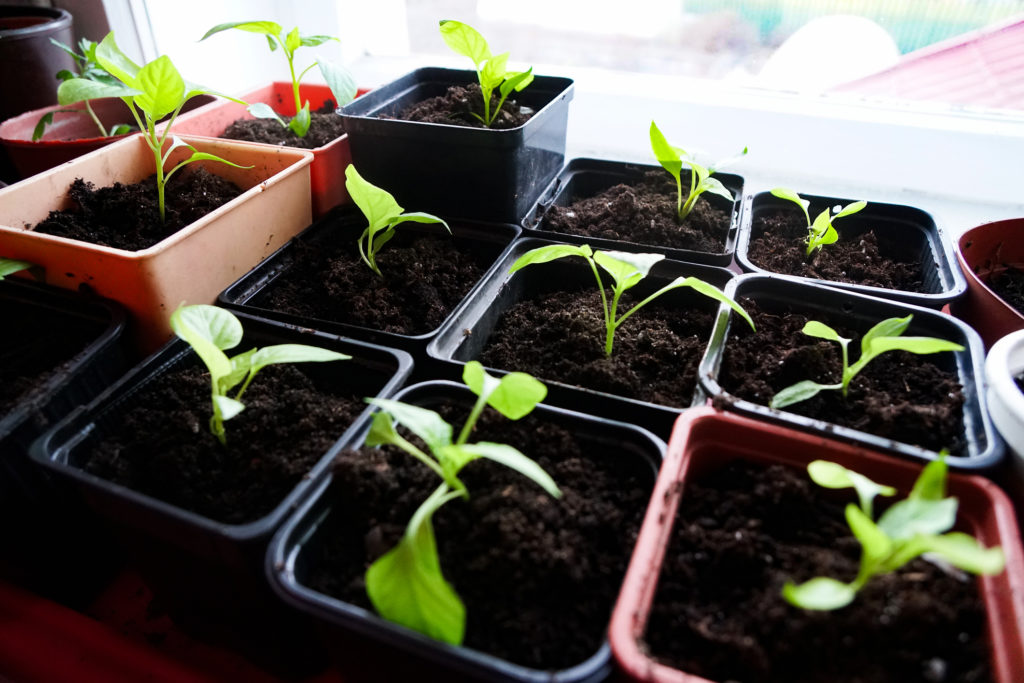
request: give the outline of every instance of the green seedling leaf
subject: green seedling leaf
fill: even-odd
[[[235,22],[223,23],[213,27],[206,32],[200,40],[200,42],[217,33],[231,29],[235,29],[243,31],[271,36],[276,36],[281,34],[282,28],[279,24],[269,21],[244,21],[242,22]]]
[[[805,216],[807,226],[810,227],[812,223],[808,211],[810,202],[801,198],[798,194],[789,189],[780,187],[771,190],[770,194],[779,198],[793,202],[799,206]]]
[[[883,337],[897,337],[903,334],[909,326],[912,319],[912,314],[902,318],[892,318],[881,321],[868,330],[862,338],[861,343],[861,350],[862,354],[869,353],[872,340]]]
[[[4,258],[0,258],[0,280],[3,280],[7,276],[19,272],[23,270],[27,270],[34,267],[34,264],[24,261]]]
[[[268,118],[277,120],[285,128],[287,125],[275,111],[268,104],[262,103],[252,103],[247,106],[247,111],[257,118],[265,119]]]
[[[447,46],[455,52],[471,59],[478,68],[484,62],[492,56],[486,40],[480,33],[467,24],[452,20],[441,20],[440,25],[440,33]]]
[[[864,564],[874,565],[880,562],[893,551],[893,542],[887,534],[860,508],[851,504],[845,508],[845,516],[848,524],[854,536],[860,543],[862,547]]]
[[[716,178],[709,177],[702,180],[698,186],[701,191],[721,196],[730,201],[734,200],[733,194]]]
[[[874,498],[879,495],[889,497],[895,495],[896,491],[893,487],[879,484],[856,472],[848,469],[836,463],[822,460],[815,460],[808,465],[808,472],[812,480],[818,485],[826,488],[835,489],[853,488],[857,493],[861,509],[868,518],[872,518],[872,506]]]
[[[508,419],[517,420],[530,413],[538,403],[542,402],[548,393],[545,385],[528,374],[519,372],[513,372],[499,378],[490,375],[478,361],[469,361],[463,370],[463,381],[475,394]]]
[[[820,322],[811,320],[807,322],[802,329],[802,333],[808,336],[841,343],[847,343],[851,340],[842,337],[832,328]]]
[[[716,287],[698,278],[690,276],[685,278],[678,278],[669,285],[655,294],[659,294],[670,289],[682,287],[688,287],[693,289],[703,295],[727,305],[749,325],[752,330],[756,328],[752,319],[749,315],[738,303]]]
[[[309,103],[307,100],[288,124],[288,128],[299,137],[304,137],[308,131],[311,124],[311,117],[309,107]]]
[[[943,533],[951,529],[955,522],[958,503],[957,499],[929,500],[908,498],[891,506],[879,519],[879,527],[890,537],[895,540],[908,540],[917,535],[934,535]]]
[[[564,244],[555,244],[530,250],[518,258],[508,272],[513,273],[527,266],[544,263],[571,256],[578,256],[590,260],[593,253],[590,247],[586,245],[579,246]]]
[[[67,109],[62,109],[49,112],[45,114],[40,118],[35,127],[31,139],[33,141],[38,141],[44,134],[46,126],[52,124],[54,115],[58,113],[78,113],[79,110]]]
[[[337,107],[342,107],[355,99],[357,92],[356,82],[350,71],[343,66],[324,60],[318,60],[317,64],[324,79],[333,94]],[[326,36],[317,36],[317,38],[334,39]]]
[[[679,183],[679,177],[681,173],[683,163],[680,150],[670,145],[654,121],[652,121],[650,126],[649,133],[652,150],[656,159],[663,168]]]
[[[509,53],[493,55],[486,41],[481,34],[467,24],[451,20],[441,20],[439,27],[443,40],[454,52],[472,59],[477,72],[483,101],[484,115],[472,114],[488,128],[492,126],[509,94],[514,90],[521,91],[533,80],[532,67],[525,72],[510,72],[507,68]],[[499,88],[500,98],[492,113],[491,108],[491,97],[495,88]]]
[[[115,85],[110,85],[91,80],[75,78],[60,84],[57,91],[59,103],[63,106],[98,98],[113,97],[125,98],[143,94],[140,90],[119,84]]]
[[[944,459],[940,454],[940,459],[929,462],[924,468],[916,481],[908,498],[934,501],[938,501],[946,498],[946,483],[948,467]]]
[[[817,577],[799,585],[788,582],[784,586],[782,594],[789,603],[800,608],[811,610],[833,610],[847,606],[853,601],[856,595],[856,589],[849,585],[826,577]]]
[[[850,204],[840,210],[833,216],[833,220],[842,217],[854,214],[864,209],[867,205],[866,201],[861,200]]]
[[[739,154],[724,161],[713,167],[706,167],[699,164],[684,150],[669,143],[654,121],[652,121],[649,132],[652,151],[659,164],[676,180],[677,192],[677,214],[680,221],[684,220],[692,210],[701,195],[708,192],[721,196],[731,201],[734,199],[733,194],[717,179],[711,177],[719,168],[734,162],[739,158],[747,154],[747,147]],[[682,169],[684,163],[691,168],[689,194],[683,202]]]
[[[960,344],[945,340],[926,337],[887,337],[872,339],[869,345],[869,354],[874,357],[886,351],[901,350],[920,355],[932,354],[947,351],[963,351],[964,347]]]
[[[341,42],[338,38],[332,36],[322,35],[314,35],[312,36],[302,36],[301,41],[301,46],[308,47],[315,47],[330,41]]]
[[[119,48],[116,43],[113,32],[109,32],[96,48],[96,60],[103,69],[127,86],[132,87],[136,85],[135,81],[141,67],[135,63],[125,54]]]
[[[923,552],[937,555],[950,564],[962,570],[981,575],[995,575],[1001,573],[1005,567],[1005,555],[1000,547],[986,549],[980,545],[977,540],[968,534],[957,532],[952,532],[941,536],[929,537],[925,540]]]
[[[239,414],[243,411],[245,406],[239,401],[223,395],[215,395],[212,399],[220,415],[221,420],[226,421],[231,419]]]
[[[480,442],[473,444],[466,444],[458,448],[476,457],[482,457],[494,461],[518,472],[537,484],[553,497],[558,498],[562,495],[560,490],[554,481],[537,463],[514,448],[504,444],[488,442]]]
[[[513,91],[520,92],[533,82],[533,71],[531,66],[526,72],[510,72],[505,74],[504,79],[500,86],[500,93],[503,100]]]
[[[111,129],[109,133],[110,137],[124,135],[130,133],[133,129],[131,125],[127,124],[117,124]]]
[[[452,428],[439,414],[434,411],[388,399],[372,398],[368,402],[386,412],[396,421],[418,437],[434,452],[452,444],[453,432]]]
[[[599,251],[594,253],[594,261],[612,276],[618,287],[625,290],[634,286],[647,276],[654,265],[665,258],[663,254],[633,253],[614,251]]]
[[[301,46],[301,37],[299,33],[298,27],[294,27],[287,35],[285,39],[285,47],[288,52],[292,53]]]
[[[170,319],[171,326],[176,335],[188,342],[210,368],[211,364],[204,355],[204,351],[211,348],[221,351],[233,348],[241,342],[243,331],[241,324],[235,316],[223,309],[209,305],[182,306],[174,312]],[[217,356],[211,352],[211,358],[217,365],[216,376],[223,376],[229,374],[231,370],[230,363],[224,355]]]
[[[135,103],[154,119],[159,119],[176,110],[184,100],[186,89],[184,80],[167,56],[162,56],[139,69],[135,82],[142,93],[135,97]]]
[[[781,390],[774,394],[770,402],[770,408],[777,410],[809,399],[817,395],[820,391],[835,388],[835,385],[825,385],[809,380],[804,380]]]

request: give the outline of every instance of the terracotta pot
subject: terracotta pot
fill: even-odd
[[[1009,266],[1024,269],[1024,242],[1020,239],[1024,231],[1024,217],[983,224],[966,231],[957,242],[956,257],[967,281],[967,292],[964,297],[951,303],[951,312],[976,329],[984,341],[986,348],[990,348],[998,339],[1016,330],[1024,328],[1024,316],[992,291],[987,284],[992,275],[1004,272]]]
[[[663,560],[687,477],[697,476],[737,459],[763,463],[779,463],[803,469],[813,459],[827,459],[854,469],[875,480],[892,484],[907,493],[919,472],[921,466],[889,458],[881,453],[702,407],[685,413],[678,421],[643,524],[611,622],[610,641],[615,660],[633,680],[707,683],[706,679],[666,666],[652,659],[642,646]],[[999,575],[978,578],[979,591],[985,603],[994,677],[1001,683],[1017,682],[1024,667],[1024,560],[1019,531],[1009,499],[999,488],[984,478],[951,474],[948,481],[949,494],[960,498],[958,520],[986,546],[1001,545],[1006,556],[1006,570]]]
[[[136,135],[95,151],[42,174],[0,190],[0,256],[28,261],[45,269],[45,282],[72,290],[84,285],[98,294],[121,302],[133,316],[133,335],[144,353],[154,350],[171,336],[168,317],[182,303],[213,303],[217,294],[311,222],[308,169],[313,155],[306,151],[200,139],[186,139],[200,151],[209,152],[253,169],[237,168],[217,163],[199,162],[212,172],[231,181],[247,191],[154,246],[138,251],[128,251],[35,232],[30,229],[51,211],[70,207],[66,189],[79,177],[100,186],[137,182],[152,174],[153,156],[141,135]],[[188,152],[182,148],[172,155],[171,165]]]

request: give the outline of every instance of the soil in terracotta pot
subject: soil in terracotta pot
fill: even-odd
[[[1003,270],[994,272],[987,281],[988,286],[1002,299],[1019,313],[1024,314],[1024,271],[1010,266]]]
[[[539,228],[556,232],[626,241],[648,245],[713,253],[723,253],[731,221],[731,212],[712,205],[705,196],[696,202],[690,214],[681,222],[677,219],[675,181],[663,170],[650,170],[636,184],[618,184],[592,197],[578,199],[568,206],[551,206]]]
[[[127,185],[120,183],[98,189],[91,183],[79,178],[74,181],[68,191],[75,208],[50,212],[49,216],[32,228],[36,232],[55,235],[105,246],[134,251],[151,247],[241,194],[243,190],[229,181],[200,168],[184,170],[173,176],[165,188],[166,222],[160,221],[155,175],[137,183]]]
[[[525,666],[554,670],[578,664],[594,654],[603,642],[610,614],[653,484],[652,465],[613,446],[578,438],[559,426],[532,416],[511,424],[488,409],[470,440],[509,443],[538,462],[555,480],[564,495],[556,500],[526,478],[510,469],[482,459],[471,464],[461,473],[471,498],[448,503],[433,517],[442,569],[465,603],[467,614],[465,645]],[[365,592],[364,573],[371,562],[395,545],[415,509],[438,484],[437,476],[406,453],[389,448],[346,452],[336,462],[335,512],[316,536],[325,542],[309,553],[309,586],[373,611]]]
[[[329,99],[321,108],[311,113],[311,125],[305,137],[300,137],[274,119],[238,119],[231,124],[220,137],[231,139],[307,149],[314,149],[323,146],[345,134],[343,121],[335,112],[335,103]],[[281,117],[287,125],[294,117]]]
[[[767,210],[754,217],[748,255],[752,263],[771,272],[919,293],[928,293],[922,274],[921,255],[912,247],[886,237],[870,228],[865,231],[850,231],[841,218],[834,224],[840,238],[836,243],[825,246],[808,259],[806,253],[808,228],[803,214],[796,206],[782,210]]]
[[[320,240],[313,244],[298,241],[294,264],[302,264],[302,268],[294,266],[277,278],[267,290],[252,301],[255,305],[300,316],[360,326],[397,334],[414,335],[427,333],[437,328],[482,276],[496,256],[494,245],[475,244],[449,236],[432,236],[402,231],[400,227],[395,236],[376,257],[383,277],[377,276],[360,258],[355,239],[360,231],[346,231],[345,236],[330,241]]]
[[[467,86],[450,86],[444,95],[421,101],[405,109],[394,118],[402,120],[453,125],[478,128],[485,128],[484,124],[472,114],[484,116],[483,98],[478,84],[471,84]],[[532,116],[534,112],[530,109],[521,105],[510,96],[502,105],[501,110],[490,127],[492,129],[510,129],[524,125]],[[500,100],[500,95],[496,89],[491,97],[490,112],[494,112]]]
[[[990,681],[985,616],[974,577],[947,573],[919,558],[895,573],[872,579],[849,607],[829,612],[806,611],[788,605],[780,594],[786,580],[800,583],[818,575],[849,581],[858,573],[860,546],[845,523],[843,508],[856,497],[828,492],[812,483],[805,473],[786,467],[734,463],[686,485],[669,548],[665,557],[645,638],[650,653],[659,661],[710,680],[767,683],[942,683]]]
[[[951,454],[965,455],[963,409],[964,398],[951,354],[917,355],[901,351],[890,351],[879,356],[853,379],[846,398],[838,391],[823,391],[811,399],[785,407],[784,411],[841,425],[936,451],[947,448]],[[723,389],[733,396],[766,406],[777,391],[808,378],[823,383],[839,383],[842,364],[838,343],[812,338],[800,332],[810,317],[803,313],[745,299],[740,302],[754,319],[757,331],[752,333],[746,325],[733,325],[727,338],[718,380]],[[866,329],[854,329],[841,319],[823,316],[814,318],[834,328],[840,336],[855,340],[850,344],[851,364],[858,357],[861,338]]]
[[[130,397],[130,406],[115,425],[107,429],[80,458],[83,467],[93,474],[210,518],[233,525],[255,520],[272,510],[327,451],[366,407],[360,397],[352,395],[335,382],[315,381],[294,366],[270,366],[261,371],[244,394],[245,411],[225,424],[227,443],[226,449],[209,431],[210,379],[205,369],[190,367],[161,377]]]

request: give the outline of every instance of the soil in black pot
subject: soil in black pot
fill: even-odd
[[[853,379],[846,397],[839,391],[823,391],[811,399],[787,406],[785,411],[841,425],[936,451],[947,448],[951,454],[966,455],[962,406],[964,398],[952,354],[917,355],[902,351],[892,351],[880,355]],[[810,337],[800,332],[810,317],[783,307],[769,308],[748,299],[739,302],[754,319],[757,331],[752,333],[746,325],[733,324],[727,338],[718,380],[723,389],[733,396],[766,406],[778,391],[804,379],[830,384],[840,382],[842,364],[840,344]],[[851,364],[858,358],[861,338],[866,329],[854,329],[841,319],[814,316],[838,332],[840,336],[855,340],[850,344]]]
[[[838,241],[819,250],[809,259],[806,254],[808,228],[803,213],[796,206],[782,210],[768,210],[754,217],[748,255],[753,264],[772,272],[839,282],[921,293],[929,292],[923,280],[921,258],[915,246],[909,246],[872,229],[852,231],[839,220],[834,226],[839,234]]]
[[[403,120],[481,128],[485,128],[484,124],[472,114],[483,117],[484,113],[482,92],[478,84],[470,84],[466,86],[450,86],[444,95],[427,99],[417,103],[404,110],[395,118]],[[534,111],[519,104],[510,95],[502,105],[500,112],[489,128],[496,129],[509,129],[521,126],[532,117]],[[500,100],[500,95],[496,89],[491,95],[490,112],[494,112]]]
[[[209,374],[196,366],[166,374],[131,396],[131,407],[125,409],[119,422],[101,435],[81,457],[82,467],[98,476],[224,523],[237,524],[252,521],[271,511],[327,451],[363,410],[366,404],[333,383],[315,382],[294,365],[265,367],[244,394],[245,411],[225,423],[227,447],[222,446],[207,428],[211,412]]]
[[[241,194],[243,190],[234,184],[201,168],[183,170],[171,178],[165,189],[165,223],[160,220],[155,175],[137,183],[127,185],[120,183],[97,189],[94,185],[78,177],[67,191],[76,208],[50,212],[47,218],[33,227],[34,231],[115,248],[135,251],[151,247]]]
[[[546,214],[540,229],[564,233],[632,242],[640,244],[713,253],[723,253],[731,221],[731,212],[714,206],[704,197],[698,200],[685,220],[681,222],[677,218],[676,189],[675,180],[664,171],[650,170],[635,184],[618,184],[594,196],[577,200],[567,207],[552,206]]]
[[[685,485],[671,542],[666,554],[645,638],[650,653],[664,663],[711,680],[766,683],[923,683],[990,681],[985,616],[974,578],[948,573],[919,558],[896,572],[872,579],[849,607],[829,612],[807,611],[788,605],[780,594],[786,580],[800,583],[819,575],[850,582],[858,572],[860,546],[845,523],[843,507],[855,497],[828,492],[812,483],[805,473],[786,467],[734,463]]]
[[[314,149],[323,146],[345,134],[343,121],[335,112],[335,103],[329,99],[321,108],[311,113],[310,127],[305,137],[300,137],[274,119],[238,119],[231,124],[220,137],[231,139],[308,149]],[[294,118],[281,116],[286,124]]]
[[[522,665],[544,669],[560,669],[580,663],[597,652],[605,637],[608,621],[654,481],[651,465],[618,449],[580,440],[561,427],[532,416],[511,424],[488,409],[470,440],[508,443],[535,460],[555,479],[564,496],[556,500],[518,472],[482,459],[467,466],[460,475],[471,498],[448,503],[433,517],[443,573],[466,604],[467,617],[465,645]],[[346,452],[336,462],[335,511],[317,535],[324,544],[309,556],[309,584],[318,590],[372,610],[365,592],[364,574],[370,563],[396,544],[413,512],[439,483],[436,475],[406,453],[387,448]]]
[[[1010,266],[1002,270],[992,273],[986,284],[1002,299],[1019,313],[1024,314],[1024,271]]]

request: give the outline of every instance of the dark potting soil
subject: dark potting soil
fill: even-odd
[[[221,522],[236,524],[252,521],[271,511],[339,438],[365,407],[358,396],[317,384],[295,366],[270,366],[261,371],[244,394],[245,411],[225,424],[227,440],[226,448],[209,432],[208,421],[211,413],[209,373],[197,367],[175,371],[151,383],[131,398],[132,407],[123,413],[118,424],[96,441],[82,459],[84,469],[103,478]]]
[[[97,189],[94,185],[78,177],[67,191],[76,208],[52,212],[32,229],[39,232],[121,249],[136,251],[151,247],[241,194],[243,190],[234,184],[201,168],[183,170],[172,177],[165,189],[165,222],[160,222],[155,175],[137,183],[127,185],[120,183]]]
[[[845,522],[843,508],[856,497],[828,492],[812,483],[805,473],[786,467],[733,463],[685,486],[669,549],[666,553],[645,639],[652,656],[686,672],[717,681],[772,683],[931,683],[991,681],[985,618],[974,577],[954,576],[919,558],[897,572],[872,579],[849,607],[829,612],[804,611],[786,603],[780,593],[787,579],[799,583],[821,575],[848,582],[857,575],[860,547]]]
[[[292,267],[275,280],[253,303],[290,314],[371,328],[391,333],[413,335],[425,333],[437,328],[482,276],[497,255],[482,246],[474,245],[456,237],[419,235],[402,231],[400,226],[395,236],[377,256],[377,263],[384,277],[376,276],[360,258],[355,240],[359,230],[328,244],[323,240],[314,245],[298,241],[295,261],[303,267]]]
[[[311,124],[306,136],[301,138],[274,119],[238,119],[231,124],[220,137],[231,139],[308,149],[314,149],[323,146],[345,134],[343,120],[335,112],[335,103],[329,100],[318,110],[311,113]],[[294,117],[281,117],[287,125]]]
[[[627,320],[616,332],[612,356],[607,358],[604,353],[605,327],[599,293],[592,287],[582,291],[555,291],[517,303],[501,316],[479,358],[486,366],[530,373],[543,380],[553,380],[594,390],[677,408],[690,406],[696,385],[696,368],[707,344],[717,306],[704,297],[683,292],[677,305],[668,306],[657,301],[646,306]],[[627,293],[619,303],[619,316],[640,300]]]
[[[731,221],[731,212],[712,205],[705,197],[698,200],[685,220],[680,222],[677,217],[675,180],[662,170],[650,170],[635,184],[618,184],[595,196],[576,200],[568,207],[552,206],[544,217],[541,229],[564,233],[627,241],[649,245],[713,253],[723,253]]]
[[[920,254],[909,247],[888,239],[871,229],[858,234],[849,231],[840,218],[834,226],[839,234],[838,241],[819,250],[808,260],[806,255],[807,235],[806,219],[797,206],[780,210],[768,211],[754,218],[748,254],[752,263],[771,272],[912,292],[925,293],[929,292],[923,280]]]
[[[487,410],[470,441],[495,441],[512,445],[539,463],[554,479],[564,495],[557,501],[519,473],[483,459],[472,463],[460,474],[470,493],[470,499],[449,502],[433,518],[443,574],[465,602],[467,617],[465,645],[525,666],[551,670],[576,665],[596,653],[604,639],[610,614],[653,486],[652,465],[603,443],[580,439],[559,426],[532,416],[511,423]],[[334,496],[336,509],[316,537],[325,541],[311,551],[309,584],[318,590],[373,611],[365,592],[364,573],[371,563],[397,543],[412,514],[437,485],[437,476],[406,453],[390,448],[345,452],[336,460]],[[451,422],[461,426],[463,416]]]
[[[1019,313],[1024,314],[1024,271],[1010,266],[1003,270],[994,272],[988,280],[987,284],[996,294]]]
[[[962,388],[950,353],[919,355],[892,350],[877,357],[852,380],[847,398],[838,391],[823,391],[811,399],[785,407],[785,411],[838,424],[935,451],[945,448],[952,454],[965,455]],[[810,337],[800,332],[810,317],[800,312],[761,308],[753,300],[744,299],[740,303],[754,319],[757,331],[752,333],[746,325],[733,325],[730,329],[719,374],[719,383],[729,394],[767,407],[776,392],[803,379],[835,384],[840,381],[842,362],[839,344]],[[856,362],[864,329],[852,329],[840,319],[814,317],[834,328],[840,336],[854,340],[850,345],[850,363]]]
[[[403,120],[481,128],[485,128],[484,124],[473,115],[484,116],[482,93],[478,84],[471,84],[467,86],[450,86],[444,95],[427,99],[410,106],[393,118]],[[518,127],[526,123],[534,113],[531,109],[522,106],[510,95],[502,105],[501,112],[495,119],[490,128],[495,129],[509,129]],[[500,99],[497,89],[492,93],[490,111],[494,111]]]

